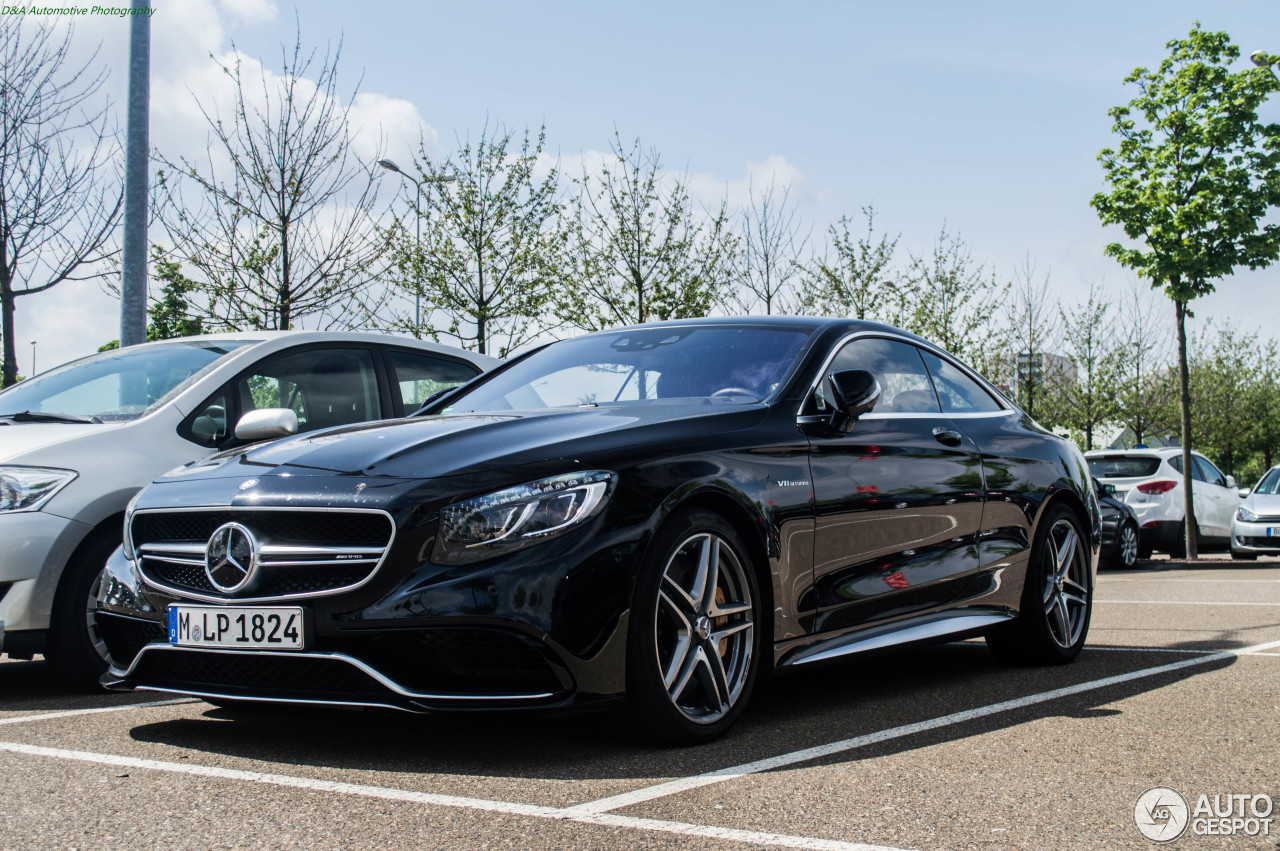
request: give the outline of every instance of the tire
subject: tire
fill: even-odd
[[[1185,559],[1187,555],[1186,540],[1185,518],[1179,525],[1176,539],[1169,551],[1169,554],[1172,559]]]
[[[1152,545],[1139,543],[1138,560],[1146,561],[1151,559],[1153,552]]]
[[[1044,664],[1064,664],[1078,657],[1086,639],[1092,608],[1092,581],[1084,535],[1076,515],[1066,506],[1060,504],[1050,508],[1042,520],[1033,545],[1022,595],[1020,613],[1015,620],[987,633],[986,640],[995,655],[1005,661]]]
[[[1130,522],[1124,522],[1117,533],[1117,541],[1112,558],[1113,566],[1123,569],[1130,569],[1134,567],[1138,560],[1141,548],[1140,543],[1140,535],[1137,525]]]
[[[1256,560],[1258,554],[1241,552],[1232,548],[1230,553],[1233,560],[1252,561]]]
[[[108,528],[97,531],[76,551],[64,570],[54,600],[49,631],[44,655],[55,675],[67,685],[78,690],[95,692],[102,690],[99,680],[110,662],[110,656],[94,622],[93,615],[106,561],[120,543],[117,523]]]
[[[648,739],[667,744],[697,744],[717,739],[737,720],[752,691],[762,661],[758,624],[761,608],[756,572],[739,534],[719,515],[701,509],[679,513],[664,524],[655,536],[637,581],[630,614],[626,677],[628,706],[636,728]]]

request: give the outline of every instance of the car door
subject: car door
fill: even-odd
[[[1238,494],[1234,488],[1228,488],[1225,475],[1208,459],[1198,455],[1193,455],[1193,459],[1204,481],[1203,487],[1206,492],[1207,503],[1211,506],[1212,525],[1211,529],[1202,528],[1202,533],[1218,537],[1228,537],[1230,533],[1232,516],[1239,502]]]
[[[825,370],[862,369],[872,372],[880,384],[882,396],[874,411],[861,417],[848,434],[817,432],[810,436],[815,511],[814,572],[817,631],[840,630],[936,607],[957,598],[962,575],[978,566],[977,540],[982,508],[981,462],[975,445],[942,414],[918,348],[906,342],[878,336],[862,336],[843,344]],[[821,382],[806,403],[805,413],[820,414],[829,410]]]
[[[1201,535],[1217,536],[1215,515],[1216,504],[1204,475],[1204,471],[1199,464],[1195,462],[1197,456],[1193,455],[1192,473],[1193,508],[1197,525]],[[1168,462],[1179,474],[1183,473],[1182,456],[1178,455],[1169,458]]]

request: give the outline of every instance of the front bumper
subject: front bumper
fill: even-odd
[[[1280,534],[1270,535],[1269,530],[1280,532],[1280,521],[1262,521],[1249,523],[1234,519],[1232,525],[1231,548],[1238,552],[1262,554],[1280,554]]]
[[[0,558],[0,586],[8,585],[8,591],[0,599],[0,620],[9,632],[44,630],[48,628],[53,599],[62,570],[76,548],[91,530],[86,524],[43,511],[12,513],[0,513],[0,541],[4,542]]]
[[[462,709],[548,708],[607,702],[623,693],[627,615],[599,587],[607,575],[609,587],[624,588],[629,561],[596,553],[592,535],[582,535],[577,542],[558,541],[463,571],[427,564],[406,571],[390,558],[368,586],[352,593],[286,602],[303,607],[309,626],[304,651],[273,651],[176,647],[168,644],[167,609],[172,603],[193,603],[148,586],[119,549],[109,560],[99,599],[98,625],[113,660],[101,683],[110,690],[146,690],[221,699],[393,708],[417,712]],[[594,622],[595,636],[582,634],[582,625]]]

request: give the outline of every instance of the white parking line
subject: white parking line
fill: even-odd
[[[48,712],[16,717],[0,718],[0,725],[15,724],[46,720],[51,720],[75,716],[114,712],[142,708],[201,702],[191,698],[176,699],[139,703],[131,703],[108,707]]]
[[[1026,696],[872,733],[672,781],[585,803],[569,808],[572,813],[602,813],[701,787],[846,752],[869,745],[913,735],[1051,701],[1056,699],[1179,670],[1252,654],[1280,646],[1279,640],[1240,649],[1215,652],[1188,659]]]
[[[1144,605],[1190,605],[1206,607],[1213,606],[1261,606],[1280,607],[1280,601],[1274,602],[1257,602],[1253,601],[1241,602],[1235,602],[1181,601],[1159,600],[1111,600],[1095,598],[1094,603],[1146,604]]]
[[[887,846],[719,827],[601,813],[582,812],[572,808],[560,808],[436,794],[391,788],[199,765],[193,765],[0,741],[0,751],[35,756],[77,761],[112,766],[241,781],[320,792],[409,802],[481,811],[724,840],[750,844],[822,851],[902,851]]]
[[[1170,653],[1207,655],[1220,651],[1201,649],[1171,648],[1131,646],[1114,646],[1087,644],[1085,649],[1090,650],[1139,652]],[[1266,655],[1259,653],[1253,655]]]
[[[1190,578],[1164,578],[1153,576],[1149,577],[1107,577],[1099,580],[1099,585],[1115,582],[1154,582],[1162,584],[1183,583],[1211,583],[1215,584],[1234,583],[1261,584],[1273,584],[1280,583],[1280,579],[1212,579]]]

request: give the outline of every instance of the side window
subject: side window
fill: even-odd
[[[1227,487],[1225,476],[1210,462],[1206,459],[1198,456],[1192,456],[1195,466],[1200,474],[1196,478],[1223,488]]]
[[[868,337],[854,340],[844,346],[835,357],[828,371],[862,369],[871,372],[879,382],[881,389],[881,399],[872,413],[939,413],[938,402],[918,351],[914,346],[889,339]],[[822,413],[829,410],[824,378],[806,407],[808,413]]]
[[[986,391],[977,383],[953,365],[925,350],[923,357],[931,375],[944,412],[949,413],[973,413],[996,412],[1002,410],[1002,406]]]
[[[391,359],[406,414],[413,412],[433,393],[463,384],[479,374],[479,370],[467,364],[419,353],[395,349],[391,349],[388,353]]]
[[[237,381],[235,389],[242,413],[261,408],[289,408],[297,414],[300,432],[379,419],[382,415],[379,391],[371,353],[364,349],[306,350],[269,361]]]
[[[1192,479],[1195,481],[1206,481],[1204,473],[1201,467],[1196,461],[1196,456],[1192,456],[1193,460],[1192,471]],[[1179,454],[1168,459],[1169,465],[1175,469],[1179,474],[1183,474],[1183,467],[1182,458]]]

